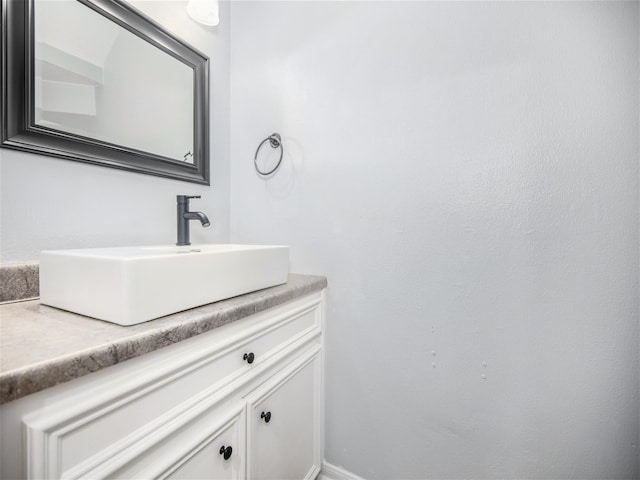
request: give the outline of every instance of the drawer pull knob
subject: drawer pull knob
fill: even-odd
[[[226,446],[221,446],[220,450],[219,451],[220,455],[223,455],[224,460],[228,460],[231,456],[232,454],[232,447],[230,446],[224,447]]]
[[[269,423],[271,419],[271,412],[262,412],[260,416],[261,419],[264,419],[265,423]]]
[[[243,360],[247,361],[248,364],[252,364],[255,358],[255,356],[253,352],[249,352],[251,353],[245,353],[243,357]]]

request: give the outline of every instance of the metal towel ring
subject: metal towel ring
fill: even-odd
[[[273,133],[259,144],[254,157],[254,165],[257,173],[263,176],[268,176],[275,172],[279,167],[282,161],[283,155],[283,148],[280,134],[277,133]],[[278,161],[274,168],[267,172],[262,171],[258,166],[257,161],[257,157],[259,152],[261,148],[268,140],[273,149],[280,148],[280,156]]]

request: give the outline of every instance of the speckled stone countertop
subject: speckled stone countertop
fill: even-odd
[[[0,404],[5,403],[88,374],[214,329],[326,287],[326,277],[290,274],[288,283],[185,311],[133,326],[124,327],[42,305],[37,300],[12,303],[0,306]]]

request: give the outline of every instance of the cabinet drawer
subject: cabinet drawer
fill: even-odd
[[[276,353],[284,349],[289,345],[294,343],[302,337],[313,332],[320,333],[320,318],[318,310],[315,306],[301,311],[295,315],[291,315],[283,318],[236,350],[233,355],[236,360],[240,359],[243,363],[252,367],[256,367],[267,361]],[[249,364],[251,358],[254,360]]]

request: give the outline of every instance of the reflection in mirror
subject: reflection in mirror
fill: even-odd
[[[34,0],[35,124],[188,163],[193,163],[194,98],[193,93],[194,72],[192,68],[76,0]]]

